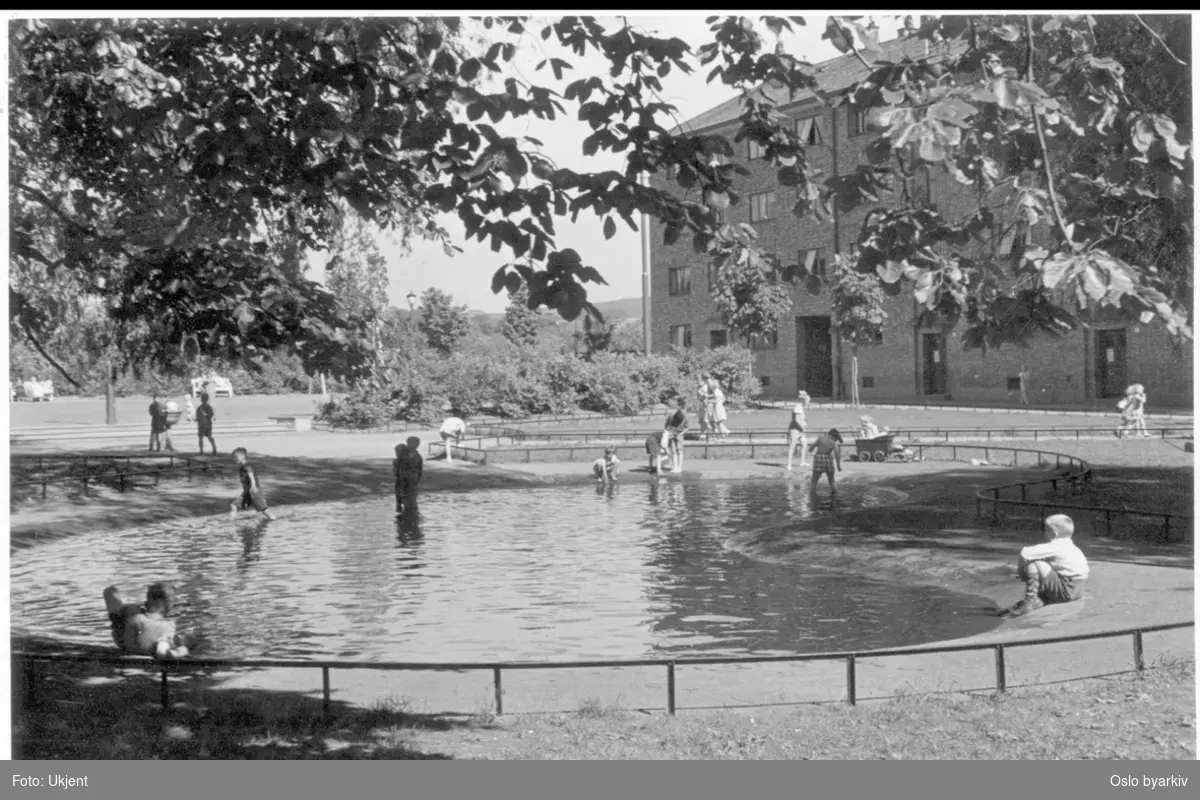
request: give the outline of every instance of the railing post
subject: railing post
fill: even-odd
[[[977,493],[976,498],[976,518],[980,519],[982,515],[981,508],[981,499]]]
[[[1144,658],[1143,634],[1141,630],[1138,630],[1133,633],[1133,648],[1135,668],[1139,673],[1144,672],[1145,667]]]
[[[1111,511],[1105,508],[1106,534],[1107,538],[1111,538],[1112,536]]]
[[[993,490],[992,519],[993,522],[998,524],[999,520],[999,514],[998,514],[1000,490],[997,488]]]
[[[164,667],[161,672],[161,702],[163,710],[165,711],[169,710],[170,703],[169,694],[169,684],[167,671]]]
[[[1021,497],[1022,502],[1027,500],[1027,484],[1023,483],[1021,485],[1020,483]]]
[[[1171,526],[1171,515],[1167,514],[1169,515],[1164,515],[1164,540],[1170,542]]]
[[[503,706],[502,699],[503,691],[502,687],[501,668],[496,666],[493,670],[494,684],[494,689],[496,708],[496,715],[500,717],[503,713]]]
[[[999,693],[1004,693],[1006,690],[1006,676],[1005,653],[1004,644],[995,645],[996,688]]]
[[[846,657],[846,691],[847,703],[852,706],[856,705],[856,660],[854,655],[850,655]]]
[[[326,666],[322,668],[323,694],[323,712],[327,717],[330,713],[331,701],[330,678],[330,668]]]
[[[667,664],[667,673],[668,683],[667,687],[668,695],[668,713],[675,716],[676,710],[675,675],[675,662],[670,660]]]

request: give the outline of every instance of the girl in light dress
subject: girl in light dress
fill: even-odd
[[[808,443],[804,433],[807,427],[806,411],[810,403],[810,398],[806,391],[800,390],[797,396],[797,403],[793,406],[787,432],[788,447],[787,470],[791,472],[794,453],[797,446],[801,447],[801,469],[807,464],[807,447]]]
[[[1122,412],[1120,425],[1115,433],[1120,438],[1124,438],[1128,435],[1137,436],[1145,438],[1149,437],[1145,422],[1145,412],[1146,398],[1144,386],[1140,384],[1134,384],[1127,387],[1124,398],[1118,404],[1118,409]]]
[[[714,378],[709,378],[708,385],[709,400],[708,405],[709,425],[714,427],[721,440],[729,436],[730,432],[725,423],[727,418],[725,406],[725,396],[718,381]]]

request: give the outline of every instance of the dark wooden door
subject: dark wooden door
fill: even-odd
[[[798,317],[796,321],[797,339],[797,377],[798,387],[804,389],[811,397],[824,398],[833,396],[833,376],[831,322],[830,317]]]
[[[1096,365],[1097,386],[1100,398],[1117,397],[1123,395],[1127,384],[1126,343],[1126,331],[1122,329],[1097,331]]]
[[[923,380],[923,392],[927,395],[933,395],[946,394],[944,338],[942,334],[922,334]]]

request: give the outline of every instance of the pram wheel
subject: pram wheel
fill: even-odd
[[[873,456],[875,461],[881,463],[885,462],[887,459],[887,453],[883,450],[876,450]]]

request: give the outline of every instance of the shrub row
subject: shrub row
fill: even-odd
[[[699,375],[708,373],[720,381],[729,406],[738,407],[758,397],[761,389],[751,370],[752,352],[737,346],[694,352],[663,354],[597,353],[588,359],[498,341],[488,348],[439,357],[425,349],[396,357],[390,364],[381,365],[371,382],[342,397],[336,397],[323,406],[318,418],[336,427],[356,428],[381,426],[394,419],[428,423],[439,421],[448,412],[467,417],[485,412],[516,420],[536,414],[562,414],[578,410],[627,415],[656,404],[671,403],[684,396],[693,405]]]

